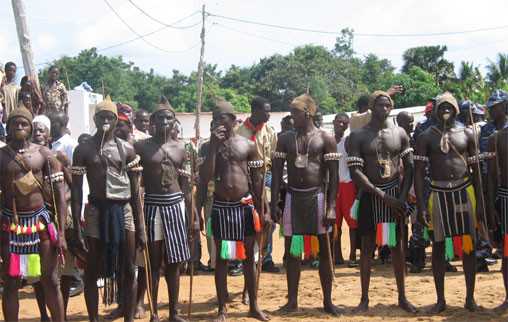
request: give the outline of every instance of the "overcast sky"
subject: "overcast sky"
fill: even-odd
[[[457,64],[462,60],[467,60],[483,67],[500,52],[508,53],[508,0],[473,1],[469,0],[396,0],[386,1],[364,0],[347,1],[339,0],[315,0],[311,1],[289,0],[227,0],[223,1],[181,0],[131,0],[149,14],[164,23],[169,24],[200,9],[203,2],[210,13],[265,23],[318,30],[338,31],[348,26],[361,34],[381,33],[386,34],[414,34],[462,31],[505,26],[496,30],[440,36],[420,37],[355,37],[354,49],[360,56],[371,52],[381,57],[389,59],[397,68],[401,68],[403,51],[410,47],[425,45],[447,45],[449,50],[446,57]],[[105,0],[24,0],[34,53],[35,63],[40,64],[67,55],[76,55],[80,50],[92,47],[103,48],[135,38],[135,34],[119,20],[107,5]],[[316,33],[283,30],[225,20],[217,17],[207,17],[205,61],[209,63],[218,64],[220,69],[225,69],[231,65],[247,66],[257,62],[260,58],[277,53],[286,54],[296,46],[311,43],[333,48],[336,36]],[[199,55],[200,14],[195,15],[181,22],[178,26],[196,26],[185,29],[175,29],[167,28],[146,38],[152,44],[160,49],[148,45],[141,39],[125,45],[102,51],[106,55],[122,55],[126,61],[131,61],[145,70],[152,68],[159,74],[170,75],[173,68],[186,73],[196,69]],[[10,0],[2,0],[0,4],[0,62],[15,61],[18,65],[22,65]],[[148,18],[126,0],[107,0],[118,13],[137,33],[144,34],[160,29],[162,25]]]

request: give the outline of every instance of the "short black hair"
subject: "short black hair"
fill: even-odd
[[[51,122],[56,121],[60,121],[64,127],[67,127],[69,119],[68,115],[63,111],[55,111],[49,115]]]
[[[146,114],[150,115],[150,113],[144,109],[138,109],[135,113],[135,119],[136,119],[141,116],[141,115]]]
[[[5,72],[8,68],[12,67],[15,67],[16,69],[16,64],[14,62],[10,61],[6,63],[5,66]]]
[[[269,104],[269,102],[266,98],[259,96],[257,96],[253,98],[251,102],[251,111],[254,110],[256,110],[263,109],[265,104]]]
[[[369,96],[367,95],[361,95],[358,99],[356,103],[356,106],[358,111],[363,107],[364,107],[368,106],[369,100]]]
[[[289,121],[293,118],[292,117],[291,115],[287,115],[285,116],[281,119],[281,123],[284,123]]]
[[[51,65],[48,70],[48,72],[50,72],[54,69],[59,69],[57,65]]]
[[[339,112],[335,115],[335,119],[341,118],[345,118],[345,119],[349,120],[349,117],[347,113],[343,112]]]
[[[28,80],[28,75],[27,77],[26,75],[22,77],[20,83],[21,87],[22,86],[26,84],[27,81],[28,83],[29,78]]]

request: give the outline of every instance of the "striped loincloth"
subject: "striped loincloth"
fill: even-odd
[[[326,233],[326,229],[324,225],[325,211],[325,199],[324,194],[319,187],[315,187],[307,189],[300,189],[289,187],[286,196],[283,217],[284,236],[289,237],[295,235],[318,235]],[[298,207],[298,209],[294,209],[295,202],[294,198],[297,196],[302,197],[309,197],[314,200],[303,201],[308,204],[308,207]],[[294,222],[294,218],[301,219],[298,224]],[[295,225],[297,229],[297,232],[295,229]],[[305,222],[306,220],[311,222]],[[307,218],[302,218],[304,216]]]
[[[2,209],[1,214],[2,230],[9,235],[9,261],[8,274],[12,277],[38,277],[41,275],[40,250],[40,233],[46,231],[51,241],[55,242],[58,238],[56,229],[51,219],[50,214],[44,206],[38,210],[26,212],[17,211],[18,223],[14,223],[14,216],[12,210],[6,209]]]
[[[462,257],[462,251],[469,255],[473,250],[473,242],[476,231],[476,202],[474,189],[468,177],[451,181],[433,181],[431,184],[431,194],[428,203],[428,209],[431,221],[429,229],[433,231],[433,237],[435,242],[440,242],[445,241],[446,253],[446,258],[450,260],[456,255]]]
[[[189,260],[190,256],[187,227],[187,218],[185,212],[185,203],[183,193],[178,192],[170,194],[145,194],[144,204],[145,223],[148,234],[148,241],[153,242],[164,239],[165,243],[165,250],[167,257],[167,263],[171,264],[183,262]]]

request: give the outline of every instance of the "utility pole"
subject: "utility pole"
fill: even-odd
[[[37,71],[35,67],[33,59],[33,55],[28,28],[24,5],[22,0],[12,0],[12,4],[18,37],[23,64],[26,75],[34,82],[36,90],[40,91],[40,89]]]
[[[204,63],[205,35],[205,21],[206,17],[205,6],[204,4],[202,7],[202,27],[200,36],[201,40],[200,60],[198,65],[197,86],[197,102],[196,111],[195,126],[194,124],[195,130],[195,137],[198,141],[200,137],[200,116],[203,100],[203,85]]]

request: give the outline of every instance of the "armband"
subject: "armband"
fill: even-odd
[[[496,153],[494,152],[485,152],[481,154],[480,155],[480,159],[486,160],[495,159],[496,157]]]
[[[272,155],[272,159],[286,159],[287,155],[287,153],[278,151],[274,151]]]
[[[130,170],[138,166],[140,161],[140,156],[138,155],[136,155],[134,159],[126,165],[127,171],[132,171]]]
[[[416,161],[429,162],[429,158],[427,156],[417,155],[413,155],[413,160]]]
[[[479,162],[480,160],[479,156],[471,156],[467,158],[467,163],[470,164],[475,164]]]
[[[86,174],[87,172],[87,171],[86,167],[80,166],[73,166],[69,168],[72,175],[78,176],[82,176]]]
[[[327,161],[338,161],[340,159],[341,155],[340,153],[326,153],[328,154],[324,154],[324,160]]]
[[[359,167],[363,168],[364,166],[364,161],[362,158],[358,157],[347,157],[346,160],[347,166],[350,167]]]
[[[64,176],[63,172],[57,172],[55,173],[54,173],[49,176],[45,176],[44,179],[49,182],[53,183],[62,182],[64,181]]]
[[[188,177],[186,178],[191,178],[191,173],[186,171],[182,169],[177,169],[177,172],[179,176]]]
[[[134,167],[130,169],[129,168],[129,172],[141,172],[143,171],[143,167],[138,165],[139,166]]]
[[[414,151],[412,148],[408,148],[406,149],[400,153],[399,157],[402,159]]]
[[[264,165],[264,161],[262,160],[256,160],[252,161],[248,161],[248,167],[251,168],[260,168]]]

